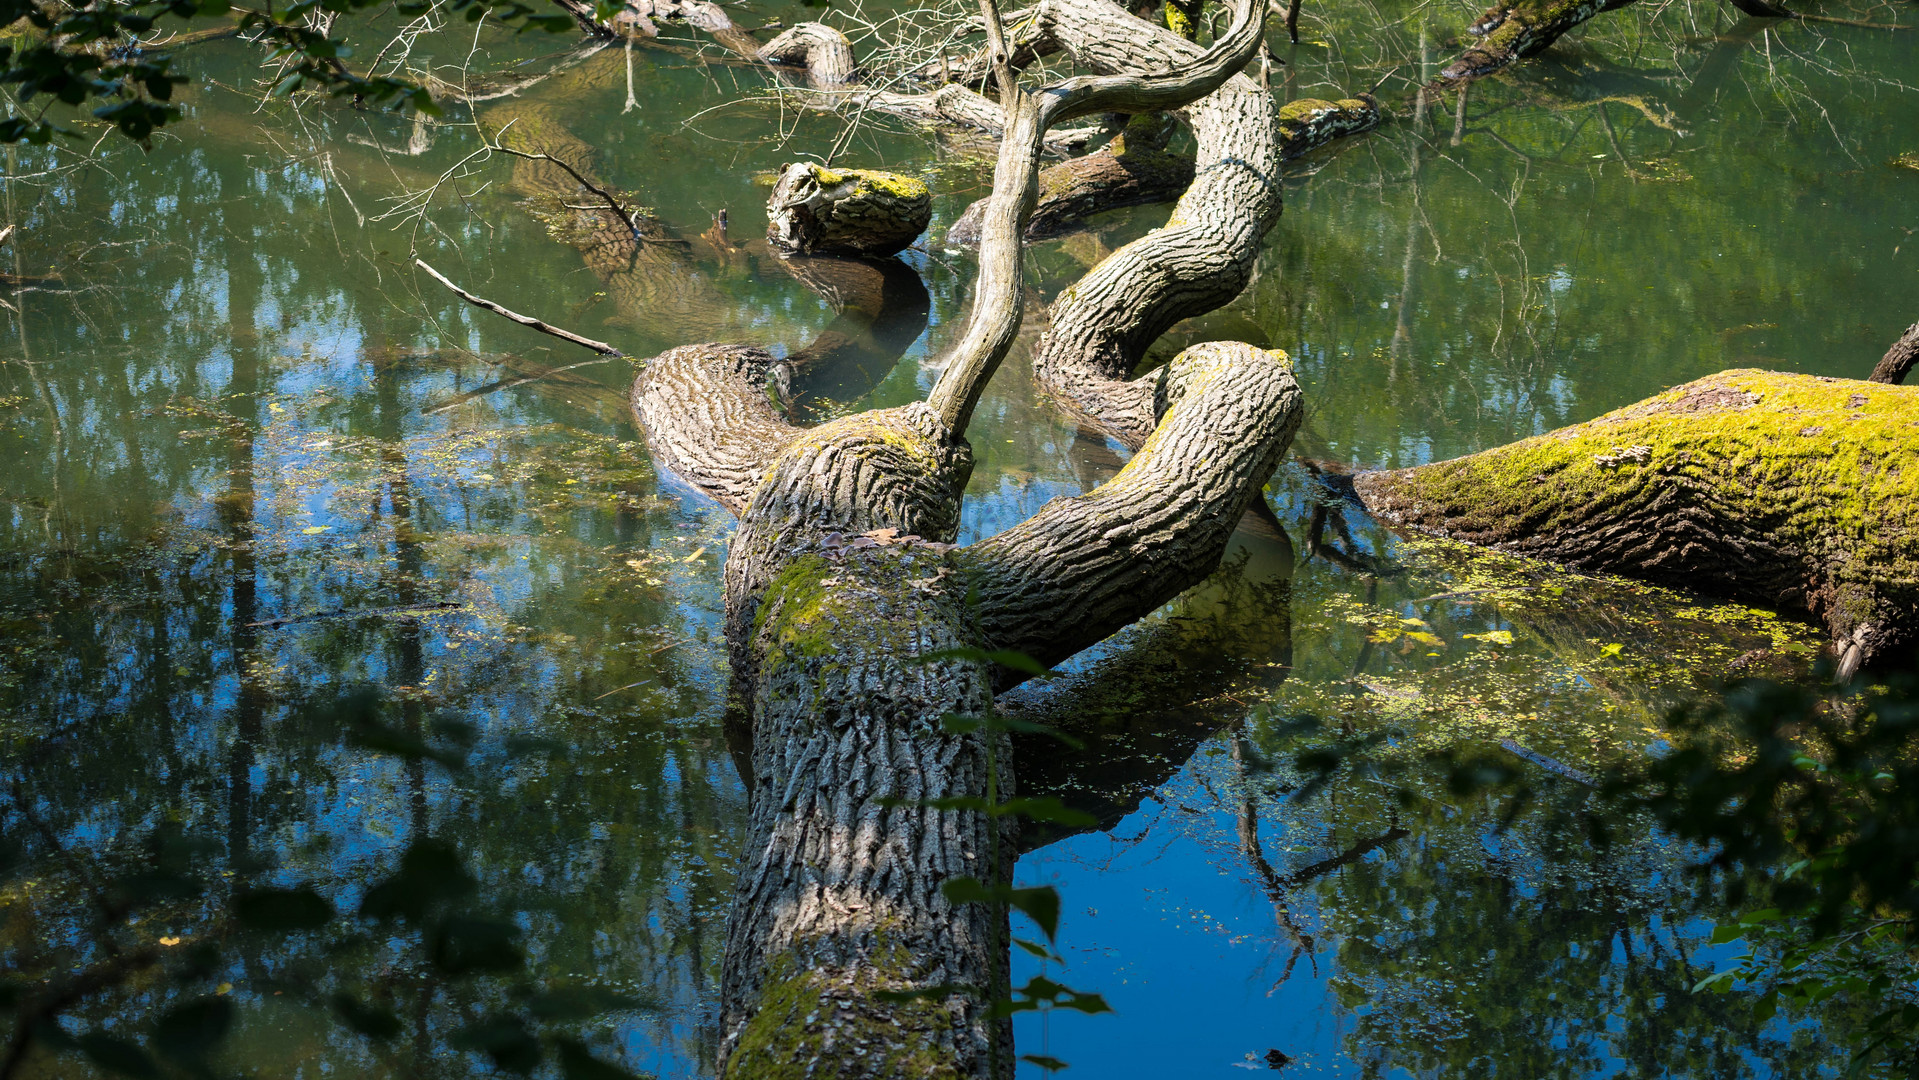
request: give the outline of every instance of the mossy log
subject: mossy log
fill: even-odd
[[[1390,523],[1590,571],[1622,574],[1772,608],[1808,614],[1830,631],[1842,678],[1864,667],[1907,664],[1919,639],[1919,389],[1812,376],[1735,369],[1699,380],[1579,425],[1455,460],[1353,477],[1354,490],[1369,510]]]
[[[1458,81],[1480,78],[1502,69],[1519,60],[1544,50],[1571,29],[1601,13],[1625,7],[1636,0],[1520,0],[1516,3],[1499,3],[1482,14],[1467,28],[1467,33],[1480,39],[1440,72],[1441,81]]]
[[[784,167],[768,201],[768,241],[776,250],[790,254],[863,255],[890,256],[909,247],[927,227],[931,213],[930,188],[920,179],[875,170],[853,169],[830,170],[816,163],[800,162]]]
[[[1166,150],[1172,127],[1169,119],[1140,116],[1101,150],[1051,166],[1039,174],[1040,196],[1026,232],[1028,242],[1056,237],[1079,227],[1087,217],[1103,211],[1175,200],[1188,188],[1194,176],[1194,159]],[[1335,102],[1301,98],[1279,109],[1281,158],[1289,161],[1342,137],[1376,128],[1382,115],[1371,94]],[[977,246],[986,199],[972,203],[948,230],[944,238],[949,245],[965,247]]]

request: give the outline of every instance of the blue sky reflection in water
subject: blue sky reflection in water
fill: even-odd
[[[594,978],[648,1001],[601,1026],[596,1047],[661,1076],[707,1076],[717,1039],[712,1003],[745,801],[724,738],[718,577],[731,519],[652,467],[623,404],[630,366],[592,358],[463,306],[409,267],[416,252],[474,291],[641,354],[719,337],[802,350],[837,319],[805,271],[696,239],[725,208],[737,242],[760,229],[761,174],[835,144],[842,122],[758,98],[759,75],[656,51],[606,52],[478,115],[586,148],[598,173],[678,230],[690,255],[662,270],[597,268],[500,159],[446,182],[415,218],[409,200],[479,147],[466,111],[444,127],[330,106],[254,111],[255,58],[229,42],[205,46],[188,119],[145,154],[10,151],[5,195],[13,272],[56,279],[8,292],[0,335],[0,724],[14,781],[64,845],[107,850],[168,819],[217,837],[236,876],[317,880],[349,904],[414,835],[451,838],[526,933],[543,976]],[[1085,757],[1027,770],[1026,783],[1096,809],[1105,827],[1028,853],[1020,873],[1063,889],[1065,982],[1108,995],[1118,1016],[1021,1018],[1021,1050],[1058,1054],[1080,1075],[1231,1076],[1249,1068],[1339,1076],[1809,1076],[1837,1070],[1846,1013],[1754,1023],[1734,999],[1686,992],[1715,956],[1704,935],[1723,911],[1679,875],[1689,856],[1654,837],[1599,855],[1530,813],[1499,834],[1492,807],[1457,800],[1414,770],[1404,805],[1362,777],[1295,802],[1284,721],[1306,712],[1356,731],[1392,732],[1387,754],[1510,741],[1572,768],[1644,750],[1666,704],[1755,649],[1790,661],[1813,637],[1768,615],[1615,583],[1572,583],[1392,537],[1324,503],[1303,466],[1289,463],[1268,492],[1286,534],[1240,538],[1220,577],[1018,701],[1097,736]],[[1297,450],[1306,459],[1393,466],[1450,456],[1575,422],[1725,366],[1757,366],[1858,377],[1919,310],[1919,53],[1894,36],[1838,27],[1762,27],[1715,10],[1641,5],[1603,18],[1514,75],[1416,112],[1405,87],[1477,8],[1462,4],[1312,10],[1280,92],[1326,96],[1385,82],[1392,124],[1297,166],[1254,284],[1229,308],[1175,329],[1154,355],[1206,338],[1239,338],[1293,353],[1311,404]],[[1122,456],[1037,397],[1017,354],[979,408],[965,536],[976,539],[1112,474]],[[935,242],[905,257],[913,279],[834,394],[800,403],[815,416],[922,396],[966,308],[970,259]],[[396,1071],[323,1017],[247,987],[312,963],[297,945],[248,957],[233,973],[244,1017],[235,1057],[269,1074]],[[299,726],[303,701],[368,685],[414,722],[457,716],[479,731],[467,773],[402,765]],[[875,126],[853,136],[841,160],[923,174],[935,188],[935,239],[989,177],[979,141]],[[395,975],[392,946],[374,941],[343,963],[346,980],[390,984],[412,1025],[398,1054],[467,1069],[445,1040],[482,999]],[[30,877],[6,885],[6,944],[81,941],[86,915],[43,847]],[[1045,293],[1165,216],[1151,207],[1034,248],[1030,266]],[[496,68],[568,43],[492,37],[418,43],[414,63]],[[151,1005],[133,995],[105,999],[83,1019],[108,1024]],[[193,934],[187,914],[152,934]],[[1908,7],[1859,8],[1882,22]]]

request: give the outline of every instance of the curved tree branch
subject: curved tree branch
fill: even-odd
[[[1053,500],[1025,522],[963,551],[977,593],[980,630],[992,648],[1017,650],[1051,665],[1093,644],[1158,607],[1211,573],[1228,538],[1288,447],[1301,417],[1301,394],[1284,357],[1240,343],[1219,342],[1191,347],[1153,381],[1153,393],[1163,418],[1132,460],[1112,480],[1081,496]]]
[[[1015,337],[1024,311],[1020,269],[1024,228],[1037,197],[1037,139],[1051,124],[1097,112],[1147,113],[1180,107],[1215,92],[1253,57],[1262,40],[1264,6],[1248,0],[1239,0],[1228,34],[1203,53],[1188,45],[1170,70],[1155,73],[1078,76],[1039,89],[1025,99],[1015,95],[1003,105],[1015,116],[1002,146],[992,202],[985,214],[974,311],[965,336],[954,350],[928,401],[951,429],[963,434],[978,398]],[[1119,27],[1152,29],[1132,16],[1114,17],[1110,6],[1090,0],[1046,0],[1045,8],[1056,10],[1055,21],[1092,22],[1117,35]],[[1151,47],[1166,44],[1147,38],[1112,71],[1135,71],[1162,54]],[[1166,33],[1166,42],[1184,42]]]
[[[1127,380],[1151,343],[1178,321],[1209,311],[1235,298],[1250,276],[1262,238],[1281,213],[1279,111],[1269,92],[1238,75],[1186,111],[1196,137],[1196,177],[1163,227],[1111,254],[1054,303],[1050,327],[1035,350],[1034,371],[1041,384],[1124,441],[1137,444],[1153,429],[1153,413],[1146,383]],[[1104,70],[1135,64],[1134,57],[1159,51],[1192,57],[1199,49],[1175,34],[1137,20],[1094,20],[1080,3],[1049,3],[1054,33],[1082,63]]]

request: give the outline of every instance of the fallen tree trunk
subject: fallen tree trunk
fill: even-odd
[[[1152,436],[1114,480],[1081,497],[1055,501],[1017,529],[966,550],[950,548],[971,457],[963,436],[977,398],[1018,332],[1022,305],[1021,240],[1047,129],[1074,116],[1173,109],[1219,89],[1260,44],[1259,7],[1241,0],[1230,32],[1203,54],[1097,0],[1064,0],[1054,6],[1081,25],[1124,35],[1134,47],[1107,75],[1070,78],[1032,94],[1000,78],[1005,124],[972,316],[928,402],[845,417],[809,431],[788,427],[758,392],[759,362],[730,346],[689,346],[653,360],[635,386],[635,407],[662,459],[742,512],[725,568],[727,633],[753,797],[746,853],[731,918],[721,993],[724,1076],[1001,1076],[1011,1065],[1010,1025],[990,1003],[1007,995],[1005,909],[949,902],[940,886],[959,877],[1005,882],[1012,851],[995,818],[938,800],[994,798],[1013,787],[1002,735],[945,727],[942,716],[985,712],[994,692],[1024,677],[950,649],[1018,649],[1043,658],[1063,656],[1122,627],[1203,578],[1217,563],[1228,535],[1277,463],[1299,420],[1299,392],[1284,358],[1244,345],[1216,343],[1185,352],[1157,380]],[[692,400],[725,402],[704,416],[674,405]],[[1245,145],[1263,160],[1277,156],[1270,124],[1265,146]]]
[[[1596,572],[1617,573],[1814,617],[1830,631],[1842,680],[1863,668],[1908,663],[1919,638],[1919,461],[1913,460],[1913,417],[1919,414],[1919,389],[1811,376],[1737,370],[1713,375],[1577,426],[1451,461],[1355,476],[1354,489],[1369,511],[1394,524]]]

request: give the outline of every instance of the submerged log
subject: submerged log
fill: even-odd
[[[1515,3],[1501,3],[1485,11],[1467,29],[1467,33],[1482,39],[1441,71],[1441,81],[1456,81],[1482,78],[1549,47],[1568,31],[1599,14],[1625,7],[1636,0],[1519,0]]]
[[[1863,668],[1909,663],[1919,638],[1919,462],[1914,449],[1914,417],[1919,415],[1919,387],[1736,369],[1701,379],[1589,422],[1463,458],[1400,470],[1358,474],[1353,487],[1369,511],[1394,524],[1596,572],[1621,574],[1773,608],[1808,613],[1830,631],[1842,679]]]
[[[768,202],[768,242],[777,250],[787,254],[892,255],[910,246],[930,223],[931,199],[929,187],[919,179],[875,170],[853,169],[830,170],[812,162],[790,164],[782,171]]]

